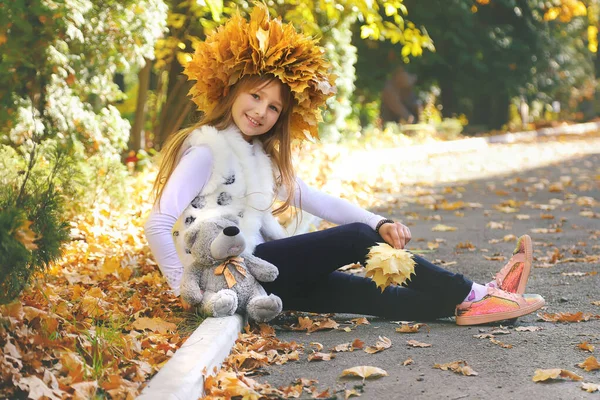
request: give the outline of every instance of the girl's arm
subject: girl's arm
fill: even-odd
[[[321,218],[339,225],[355,222],[361,222],[366,224],[376,230],[378,223],[384,220],[387,222],[380,226],[379,233],[385,242],[398,249],[404,248],[406,244],[410,241],[412,236],[409,228],[401,223],[392,221],[363,209],[353,204],[348,201],[325,193],[312,188],[305,184],[300,178],[296,178],[297,185],[295,189],[294,206],[299,207],[308,212]]]
[[[179,296],[179,291],[183,270],[182,264],[178,257],[172,235],[172,228],[185,209],[203,188],[211,176],[213,164],[213,154],[207,146],[192,147],[185,151],[164,188],[160,201],[160,207],[154,206],[144,226],[146,237],[152,253],[162,273],[175,294]]]
[[[294,204],[295,207],[301,207],[305,211],[328,221],[339,225],[356,222],[364,223],[375,229],[378,222],[385,218],[359,207],[344,199],[330,195],[310,187],[298,177],[296,179],[297,184],[295,189]]]

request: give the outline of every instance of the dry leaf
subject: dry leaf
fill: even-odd
[[[309,355],[308,356],[308,361],[329,361],[334,358],[335,358],[335,354],[329,353],[325,353],[317,352]]]
[[[533,332],[542,330],[542,328],[537,326],[527,326],[523,327],[517,327],[516,326],[515,331],[519,331],[521,332],[525,331],[529,332]]]
[[[538,382],[545,381],[551,379],[556,379],[559,377],[569,378],[573,380],[577,380],[578,381],[583,379],[582,377],[570,371],[561,369],[537,369],[532,379],[534,382]]]
[[[363,317],[359,317],[361,318],[356,318],[351,320],[352,323],[356,325],[369,325],[370,323],[367,318]]]
[[[413,325],[411,325],[407,323],[403,323],[400,327],[396,328],[395,331],[401,333],[414,333],[418,332],[420,328],[424,326],[427,328],[427,332],[430,333],[430,329],[428,325],[423,323],[417,323]]]
[[[576,313],[554,313],[556,314],[548,313],[539,313],[538,317],[545,321],[550,322],[566,322],[570,323],[577,322],[588,321],[593,318],[600,318],[600,315],[595,315],[588,313],[578,312]]]
[[[384,370],[380,368],[371,366],[358,366],[356,367],[350,368],[343,371],[341,376],[356,376],[360,377],[364,379],[371,378],[376,378],[384,376],[388,376],[388,373]]]
[[[582,383],[582,387],[581,385],[582,390],[584,390],[590,393],[595,392],[600,390],[600,385],[592,383]]]
[[[591,371],[600,369],[600,364],[597,359],[593,356],[589,356],[584,362],[576,365],[581,368],[588,372]]]
[[[161,318],[157,317],[151,318],[146,317],[142,317],[135,320],[132,324],[132,328],[139,330],[143,330],[147,329],[152,331],[164,334],[176,331],[177,327],[174,323],[172,323],[165,321]]]
[[[416,347],[424,348],[428,347],[432,347],[432,345],[430,344],[419,342],[415,340],[411,340],[407,341],[407,343],[409,346]]]
[[[347,390],[347,388],[344,392],[344,399],[346,400],[351,397],[359,397],[362,395],[353,389],[351,390]]]
[[[310,342],[309,344],[310,346],[315,348],[317,352],[322,350],[324,346],[320,343],[316,342]]]
[[[506,344],[495,339],[496,338],[492,338],[494,337],[490,338],[490,342],[499,346],[503,348],[505,348],[509,349],[513,347],[511,344]]]
[[[467,376],[475,376],[479,374],[469,366],[466,361],[459,360],[461,361],[456,361],[444,364],[436,364],[432,367],[443,370],[449,370],[454,372],[460,374]]]
[[[448,226],[443,224],[440,224],[436,225],[431,229],[432,231],[445,232],[451,231],[455,231],[459,228]]]
[[[578,348],[583,350],[586,351],[590,352],[590,353],[594,351],[594,345],[590,344],[586,341],[583,342],[577,345]]]
[[[370,354],[378,353],[378,352],[382,351],[391,347],[392,343],[390,339],[386,337],[379,336],[379,340],[376,342],[375,346],[368,346],[368,347],[364,349],[364,351]]]
[[[409,357],[410,358],[406,359],[403,363],[403,367],[404,366],[410,365],[414,363],[413,359]]]

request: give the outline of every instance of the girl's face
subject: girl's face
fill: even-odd
[[[240,130],[246,140],[250,141],[252,137],[261,135],[269,131],[276,123],[281,113],[283,106],[282,93],[282,84],[278,79],[274,79],[267,84],[239,93],[232,105],[232,117],[234,122]]]

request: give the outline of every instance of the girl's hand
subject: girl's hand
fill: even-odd
[[[387,223],[382,225],[379,229],[379,234],[388,244],[397,249],[403,249],[407,243],[411,240],[412,236],[409,228],[406,226],[398,222],[392,223]]]

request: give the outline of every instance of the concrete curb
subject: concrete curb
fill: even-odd
[[[229,354],[238,336],[247,321],[237,314],[231,317],[219,318],[207,318],[176,352],[173,356],[151,380],[137,399],[144,400],[194,400],[204,396],[204,382],[205,374],[213,374],[213,368],[218,368]],[[405,160],[414,160],[436,154],[470,151],[475,151],[485,148],[490,144],[509,143],[545,136],[584,134],[600,130],[600,122],[545,128],[535,131],[518,132],[488,137],[473,138],[396,148],[354,152],[337,164],[333,174],[342,179],[346,172],[356,174],[356,165],[360,168],[362,173],[367,173],[385,164],[386,160],[396,160],[400,157]]]
[[[149,382],[137,399],[144,400],[194,400],[204,396],[204,382],[206,374],[212,374],[214,368],[220,368],[222,362],[229,354],[238,336],[247,321],[241,316],[236,314],[230,317],[218,318],[206,318],[194,332],[175,353],[172,357]]]

